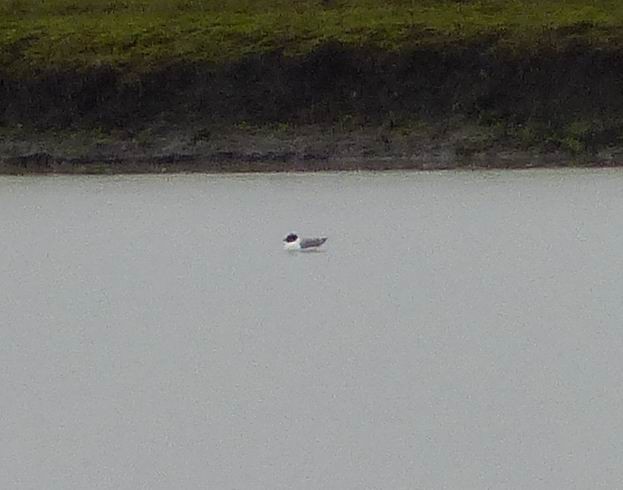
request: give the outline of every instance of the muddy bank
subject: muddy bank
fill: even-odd
[[[592,154],[575,154],[555,148],[537,151],[526,147],[522,148],[512,141],[496,139],[480,127],[462,127],[441,132],[438,128],[366,128],[339,130],[334,127],[307,126],[294,128],[232,128],[221,132],[205,129],[194,129],[141,133],[130,136],[83,133],[22,133],[4,137],[0,145],[0,174],[47,174],[70,173],[111,174],[119,173],[238,172],[417,169],[424,170],[466,168],[519,168],[573,166],[623,166],[623,147],[611,147]]]
[[[353,119],[370,126],[401,124],[405,120],[433,120],[462,117],[474,122],[505,126],[529,124],[541,131],[564,131],[566,127],[579,121],[591,124],[596,145],[617,138],[623,127],[623,52],[593,46],[583,41],[549,44],[546,39],[529,49],[517,51],[491,36],[469,42],[405,48],[399,53],[329,42],[302,56],[290,56],[278,51],[252,56],[232,63],[212,64],[182,60],[154,67],[145,73],[129,75],[124,69],[103,64],[77,70],[58,67],[27,75],[0,70],[0,126],[31,125],[40,129],[91,128],[117,129],[143,127],[157,121],[180,124],[255,124],[335,125]]]
[[[569,37],[566,42],[541,40],[531,50],[515,51],[492,35],[469,42],[419,47],[390,52],[329,42],[302,57],[271,52],[220,65],[181,61],[130,77],[122,69],[101,65],[78,71],[51,69],[21,77],[0,71],[0,171],[7,173],[212,171],[216,172],[351,169],[494,167],[502,168],[553,165],[620,165],[623,142],[623,55],[617,48],[608,49]]]

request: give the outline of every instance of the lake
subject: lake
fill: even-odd
[[[532,170],[526,171],[110,176],[0,177],[0,387],[1,489],[485,489],[618,488],[623,474],[623,170]],[[292,230],[305,236],[328,235],[323,252],[291,253],[282,250],[282,238]]]

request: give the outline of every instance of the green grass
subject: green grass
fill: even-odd
[[[8,75],[20,76],[50,70],[86,70],[103,65],[121,69],[131,75],[149,72],[164,65],[180,62],[232,63],[249,56],[278,50],[292,56],[301,56],[328,42],[338,42],[350,46],[395,51],[421,46],[435,46],[485,40],[505,50],[523,50],[547,46],[555,49],[579,41],[603,48],[616,48],[623,45],[623,3],[619,0],[484,0],[478,1],[420,0],[310,0],[4,0],[0,5],[0,65]]]

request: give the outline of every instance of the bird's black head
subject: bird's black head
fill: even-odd
[[[286,237],[283,241],[288,243],[295,242],[298,238],[297,234],[291,233],[290,234],[286,236]]]

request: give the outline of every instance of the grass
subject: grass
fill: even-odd
[[[302,56],[329,42],[388,51],[399,51],[418,46],[435,46],[485,40],[504,50],[519,51],[545,46],[556,49],[578,41],[602,48],[615,49],[623,44],[623,3],[618,0],[484,0],[478,1],[420,0],[90,0],[4,0],[0,6],[0,65],[6,73],[17,77],[50,70],[85,70],[104,65],[139,75],[176,62],[232,63],[247,57],[278,50],[290,56]]]

